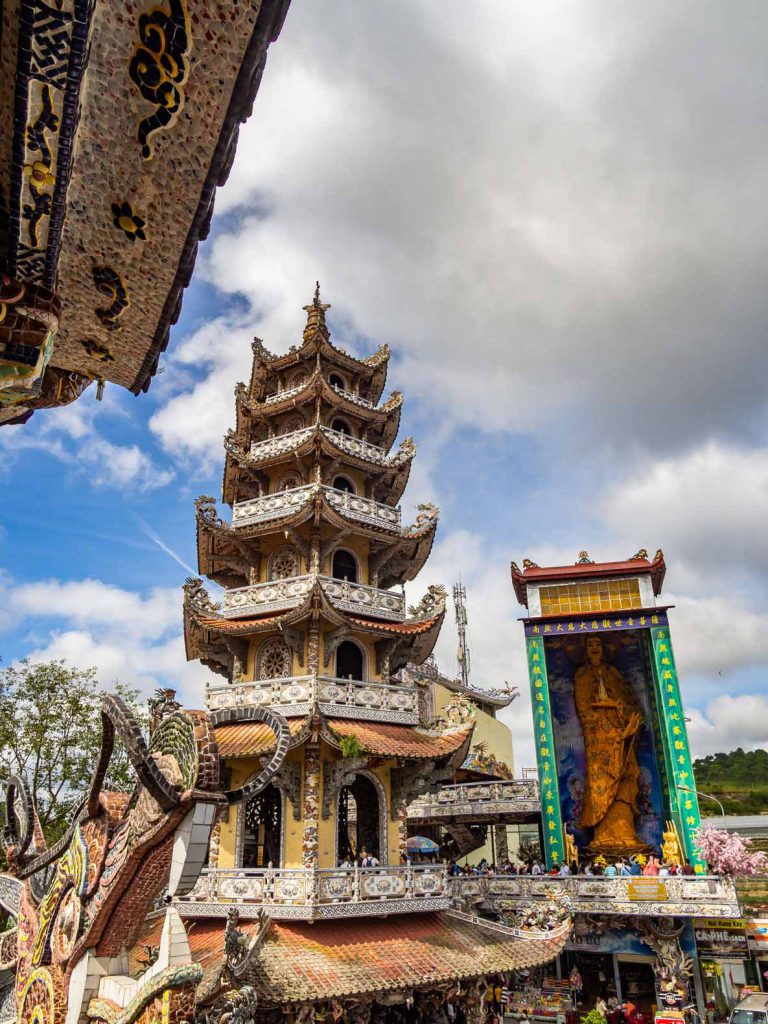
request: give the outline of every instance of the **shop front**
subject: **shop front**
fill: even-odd
[[[624,922],[612,926],[611,919],[577,919],[576,926],[560,959],[561,976],[565,979],[577,976],[581,983],[581,990],[573,995],[575,1004],[582,1014],[593,1008],[598,997],[602,996],[610,1007],[628,1001],[634,1004],[642,1017],[652,1020],[657,1010],[663,1008],[664,1002],[659,993],[656,971],[657,955],[642,939],[637,929]],[[691,958],[696,957],[692,930],[688,926],[680,937],[681,949]],[[691,990],[688,1001],[694,1001],[695,993]]]
[[[693,923],[702,981],[707,1005],[713,1008],[718,1019],[726,1019],[735,1005],[746,994],[759,988],[758,968],[750,956],[744,919],[696,918]]]
[[[753,963],[759,986],[762,991],[768,991],[768,918],[745,919],[745,927],[749,952]]]

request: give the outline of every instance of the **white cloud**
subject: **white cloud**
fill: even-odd
[[[146,597],[94,579],[66,582],[53,579],[9,588],[5,605],[23,618],[54,618],[78,625],[96,626],[129,631],[138,639],[156,639],[179,625],[181,614],[181,593],[179,589],[157,588]]]
[[[682,562],[687,585],[721,589],[724,575],[768,570],[768,448],[743,449],[731,444],[712,441],[684,454],[642,463],[608,488],[601,501],[601,516],[610,530],[627,537],[658,537],[668,551],[674,553],[673,568]]]
[[[208,375],[188,389],[174,394],[151,418],[149,426],[167,453],[175,458],[199,463],[200,472],[207,472],[223,459],[222,439],[227,429],[234,426],[234,386],[239,381],[248,379],[252,356],[250,344],[255,331],[233,319],[219,318],[208,322],[180,344],[168,358],[171,365],[194,365],[208,369]]]
[[[176,687],[183,703],[192,707],[202,707],[205,680],[212,681],[215,677],[198,663],[186,663],[181,626],[181,591],[177,588],[156,588],[144,595],[93,579],[63,582],[55,579],[15,586],[5,577],[1,603],[7,614],[0,621],[0,628],[28,628],[28,656],[32,662],[63,658],[78,667],[96,667],[98,680],[106,690],[118,679],[138,688],[148,696],[157,685]]]
[[[693,708],[688,711],[689,719],[688,730],[693,756],[699,757],[718,752],[728,752],[740,747],[744,749],[768,748],[768,697],[761,694],[735,696],[721,695],[709,703],[704,711]]]
[[[94,393],[88,392],[75,403],[60,410],[38,412],[30,423],[18,426],[5,426],[0,433],[0,447],[10,460],[24,450],[42,451],[66,463],[73,472],[88,476],[92,484],[122,490],[129,489],[146,491],[165,486],[174,476],[173,470],[158,467],[149,454],[136,444],[117,444],[104,437],[96,428],[95,421],[99,413],[123,417],[120,402],[114,391],[109,391],[102,411],[95,401]]]
[[[714,427],[737,434],[749,429],[750,412],[764,408],[764,301],[760,278],[768,217],[762,198],[766,151],[758,128],[766,102],[762,52],[753,44],[766,10],[757,2],[739,19],[725,19],[719,6],[645,4],[642,13],[587,2],[568,11],[547,2],[522,11],[518,5],[397,4],[384,20],[374,5],[359,5],[353,12],[322,0],[291,11],[261,88],[256,115],[243,131],[231,178],[219,201],[219,211],[241,209],[241,219],[213,240],[201,269],[222,291],[247,295],[268,345],[279,350],[298,339],[297,311],[316,275],[334,306],[332,320],[367,336],[394,341],[412,390],[434,408],[450,407],[456,419],[492,429],[534,430],[576,413],[568,442],[617,430],[641,447],[685,442]],[[329,32],[335,40],[334,60],[315,41]],[[204,416],[209,396],[197,388],[198,411]],[[729,140],[713,153],[712,138]],[[692,21],[705,29],[691,37]]]

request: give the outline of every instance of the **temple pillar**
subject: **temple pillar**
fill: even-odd
[[[302,853],[303,867],[308,868],[318,867],[321,769],[319,744],[307,743],[304,753],[303,778],[303,818]]]

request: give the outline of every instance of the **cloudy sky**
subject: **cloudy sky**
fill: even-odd
[[[520,767],[533,764],[522,633],[508,571],[510,558],[569,564],[583,547],[600,560],[663,547],[669,567],[667,586],[695,753],[768,744],[768,444],[766,428],[766,328],[768,8],[762,0],[661,2],[458,0],[294,0],[241,144],[160,375],[141,399],[111,388],[100,405],[91,393],[63,412],[37,414],[26,427],[1,429],[3,488],[0,648],[5,664],[25,655],[96,665],[105,686],[118,677],[150,690],[160,682],[177,687],[187,703],[199,706],[207,671],[185,663],[180,630],[180,585],[194,563],[193,498],[219,492],[223,433],[233,422],[233,386],[247,375],[253,334],[279,353],[298,340],[314,282],[319,277],[336,341],[360,355],[387,341],[394,351],[389,383],[407,394],[402,433],[415,435],[420,450],[403,509],[430,498],[442,507],[439,542],[412,594],[435,582],[467,584],[474,682],[519,684],[523,695],[508,712]],[[444,669],[455,670],[455,633],[447,621],[437,652]]]

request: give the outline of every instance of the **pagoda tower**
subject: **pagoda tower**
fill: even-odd
[[[216,725],[216,742],[230,772],[232,786],[247,782],[276,741],[268,728],[248,721],[249,708],[269,706],[289,720],[292,740],[283,768],[264,793],[234,809],[220,826],[210,863],[219,868],[333,868],[369,853],[383,865],[398,865],[406,851],[406,803],[436,780],[448,778],[467,756],[474,720],[472,705],[461,694],[436,722],[423,683],[396,675],[407,663],[419,665],[431,654],[445,614],[446,590],[434,586],[408,614],[402,585],[416,576],[430,554],[439,515],[433,504],[420,505],[414,525],[402,526],[400,506],[416,447],[408,437],[394,450],[403,399],[398,391],[381,404],[389,357],[386,345],[362,361],[332,344],[318,287],[309,306],[301,343],[282,356],[272,355],[255,339],[250,383],[236,386],[236,427],[226,434],[223,502],[232,509],[230,522],[219,517],[213,497],[197,499],[198,571],[224,589],[215,601],[196,578],[185,585],[184,623],[187,655],[224,677],[225,683],[207,688],[207,703]]]

